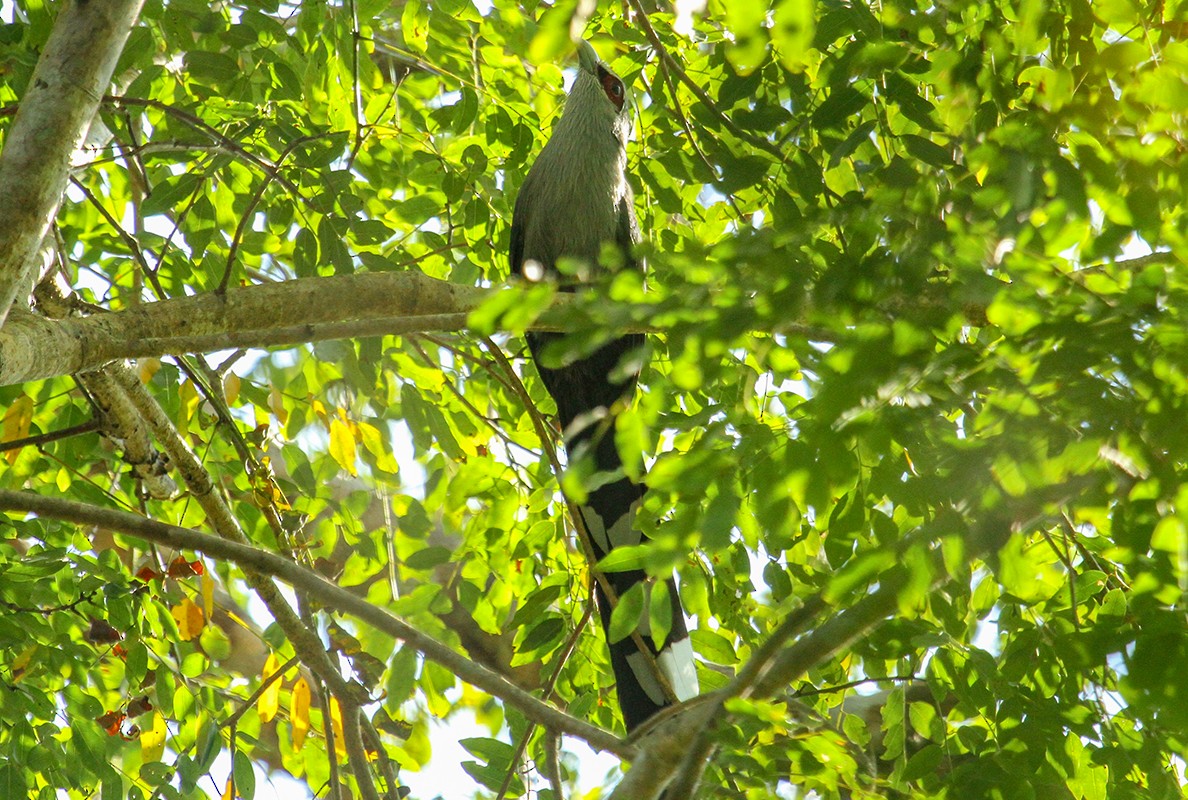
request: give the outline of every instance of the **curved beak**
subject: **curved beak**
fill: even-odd
[[[600,59],[593,47],[588,41],[581,39],[578,44],[578,55],[579,65],[582,70],[594,75],[597,75],[597,66],[600,62]]]

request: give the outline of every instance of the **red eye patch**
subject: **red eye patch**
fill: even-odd
[[[617,77],[600,65],[598,69],[598,76],[604,92],[618,110],[622,109],[625,98],[625,90],[622,81]]]

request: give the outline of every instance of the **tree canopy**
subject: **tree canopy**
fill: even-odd
[[[1188,3],[1164,1],[709,0],[708,6],[440,0],[214,3],[189,0],[15,2],[0,11],[0,322],[0,796],[18,798],[253,798],[260,774],[283,770],[324,798],[404,796],[403,777],[430,765],[429,721],[471,714],[488,734],[461,742],[472,759],[430,769],[466,773],[477,797],[574,797],[579,741],[623,760],[598,797],[746,797],[1179,798],[1188,748]],[[704,696],[624,740],[604,640],[591,616],[591,575],[564,502],[589,488],[557,452],[552,403],[527,359],[522,333],[535,326],[568,332],[568,351],[581,354],[625,328],[650,333],[640,387],[614,432],[628,471],[646,483],[643,546],[616,551],[598,567],[678,574]],[[631,89],[636,117],[629,158],[647,266],[644,273],[607,271],[576,295],[508,278],[506,248],[516,190],[560,111],[575,36],[587,38]],[[664,632],[666,603],[625,595],[614,614],[625,632],[645,613]]]

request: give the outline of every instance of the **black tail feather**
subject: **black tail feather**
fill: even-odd
[[[613,419],[607,417],[619,401],[629,396],[637,375],[622,372],[622,364],[643,342],[643,336],[635,333],[612,341],[585,358],[557,368],[541,366],[541,353],[547,344],[560,338],[558,334],[530,334],[528,340],[540,375],[558,407],[558,414],[571,461],[592,456],[596,473],[610,477],[591,491],[580,510],[598,560],[616,546],[640,543],[640,535],[633,518],[645,489],[622,474],[622,462],[614,438]],[[677,698],[685,699],[698,691],[685,622],[674,579],[666,581],[672,606],[672,625],[660,648],[655,648],[645,620],[639,632],[652,658],[642,656],[633,636],[609,644],[619,701],[627,730],[632,730],[671,702],[667,693],[675,691]],[[606,579],[618,597],[648,578],[643,570],[607,573]],[[601,585],[597,585],[597,600],[604,631],[609,635],[612,606]],[[665,692],[656,676],[656,670],[650,662],[656,662],[669,688]]]

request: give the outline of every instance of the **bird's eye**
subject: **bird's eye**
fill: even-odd
[[[616,76],[608,72],[601,75],[601,82],[605,93],[617,109],[622,109],[625,96],[625,92],[623,84]]]

